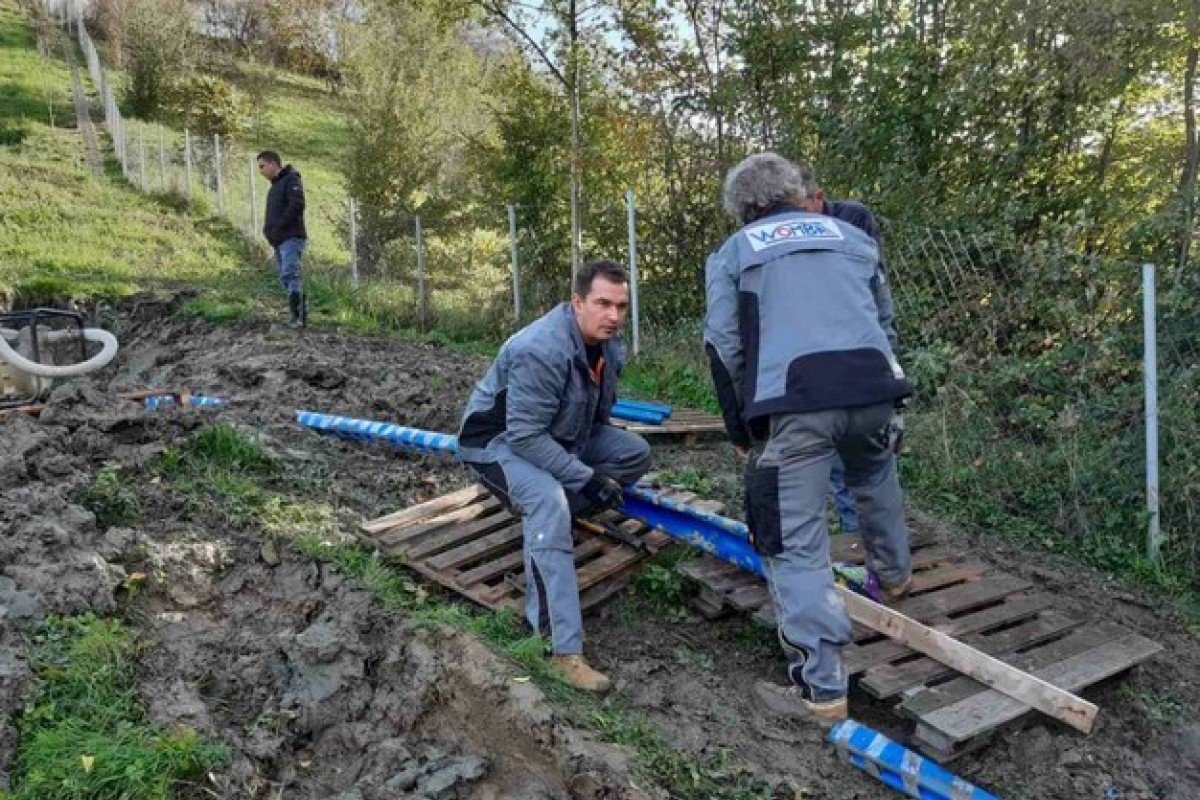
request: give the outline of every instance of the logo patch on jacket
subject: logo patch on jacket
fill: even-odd
[[[843,240],[844,237],[833,220],[818,218],[809,218],[807,219],[764,223],[746,229],[745,233],[752,248],[756,252],[775,245],[799,241],[832,240]]]

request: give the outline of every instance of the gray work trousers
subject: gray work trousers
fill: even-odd
[[[773,415],[768,440],[753,449],[746,467],[746,503],[749,526],[763,561],[775,608],[780,639],[789,663],[789,675],[812,699],[825,700],[846,696],[848,682],[839,650],[851,641],[851,624],[832,577],[825,498],[835,454],[841,456],[845,466],[845,483],[858,501],[859,531],[865,548],[867,563],[885,586],[900,586],[911,574],[911,558],[904,518],[903,500],[888,432],[894,406],[890,403],[868,407]]]
[[[506,442],[498,441],[488,446],[497,456],[495,464],[472,464],[491,492],[522,516],[526,575],[526,614],[531,628],[549,637],[554,655],[582,654],[583,638],[582,618],[576,577],[571,519],[572,511],[585,505],[576,493],[567,491],[551,474],[513,453]],[[583,462],[624,485],[635,483],[650,467],[650,449],[643,437],[609,425],[597,425],[579,457]]]

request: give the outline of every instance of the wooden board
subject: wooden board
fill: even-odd
[[[704,439],[716,439],[725,437],[725,428],[722,418],[707,412],[690,409],[675,409],[670,417],[660,425],[655,425],[612,418],[612,424],[646,437],[669,439],[681,439],[685,441],[698,441]]]
[[[924,625],[892,608],[869,599],[847,588],[838,587],[850,618],[875,630],[986,684],[1010,698],[1059,720],[1084,733],[1091,733],[1098,710],[1095,705],[1037,677],[1025,673],[1017,667],[1000,660],[933,628]]]
[[[483,486],[476,484],[361,524],[363,536],[384,554],[404,561],[409,567],[445,587],[491,609],[524,608],[526,583],[521,520],[499,503]],[[614,512],[606,512],[590,519],[617,526],[643,543],[639,547],[605,536],[576,524],[574,531],[574,554],[582,608],[589,609],[623,589],[644,561],[673,542],[666,534]],[[684,502],[703,502],[686,490],[668,488],[663,492]],[[703,503],[710,510],[720,512],[720,503]]]
[[[1073,692],[1132,667],[1159,651],[1158,645],[1130,631],[1105,634],[1116,643],[1106,650],[1090,631],[1096,626],[1082,618],[1056,609],[1054,596],[1034,591],[1024,579],[963,559],[930,538],[917,536],[913,538],[914,592],[894,608],[987,656],[994,657],[1058,688]],[[854,624],[854,641],[842,654],[855,690],[894,705],[895,712],[913,724],[912,744],[937,759],[946,761],[985,744],[996,730],[1030,715],[1030,705],[1015,702],[1022,710],[996,700],[997,693],[953,669],[863,625]],[[730,613],[750,613],[759,624],[776,625],[769,592],[761,579],[707,557],[680,564],[680,572],[702,586],[692,605],[710,619]],[[862,545],[853,537],[833,536],[830,550],[834,560],[862,563]],[[1089,648],[1100,667],[1086,671],[1070,660]],[[933,718],[934,724],[925,723],[925,717],[957,703],[964,704]],[[989,701],[969,699],[989,691]]]

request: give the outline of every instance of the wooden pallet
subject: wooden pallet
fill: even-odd
[[[927,536],[916,534],[913,539],[914,593],[894,607],[899,612],[960,639],[964,643],[1074,693],[1126,670],[1160,652],[1161,645],[1115,624],[1083,620],[1056,610],[1053,596],[1031,590],[1031,584],[1015,576],[952,555]],[[1030,715],[1030,708],[856,623],[852,643],[842,653],[855,689],[893,706],[897,714],[913,724],[912,743],[924,753],[943,763],[986,744],[995,731]],[[769,592],[762,579],[707,557],[679,565],[680,571],[703,586],[695,602],[700,611],[712,618],[732,610],[751,614],[758,623],[775,626],[775,616]],[[865,554],[856,536],[831,536],[832,559],[861,564]]]
[[[361,525],[368,541],[388,556],[403,559],[409,567],[426,577],[490,609],[524,608],[526,582],[521,521],[477,483],[463,489]],[[644,561],[673,542],[669,536],[613,511],[590,519],[612,524],[644,543],[641,549],[585,528],[586,523],[576,523],[574,533],[576,573],[583,610],[589,610],[625,587]],[[719,513],[720,503],[702,503],[694,494],[679,489],[665,489],[663,493]]]
[[[674,409],[671,416],[660,425],[635,422],[613,418],[612,424],[643,436],[664,439],[679,439],[689,443],[704,439],[719,438],[725,435],[724,423],[721,417],[701,411],[690,409]]]

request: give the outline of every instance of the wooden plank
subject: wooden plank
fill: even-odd
[[[478,538],[472,538],[465,543],[444,552],[434,557],[425,559],[426,564],[432,569],[440,571],[458,570],[464,566],[510,550],[515,542],[520,546],[523,536],[521,523],[517,522],[494,532]]]
[[[1031,587],[1029,582],[1010,575],[1002,574],[997,576],[991,576],[975,581],[950,587],[944,590],[906,599],[896,606],[896,610],[902,615],[920,621],[938,617],[946,617],[974,610]]]
[[[707,586],[709,580],[724,576],[745,573],[741,569],[734,565],[716,559],[710,556],[705,555],[701,557],[681,562],[676,567],[676,571],[683,576],[699,581]]]
[[[1041,643],[1060,636],[1081,624],[1078,620],[1050,611],[1014,627],[992,635],[976,634],[962,638],[962,642],[992,656],[1004,656],[1022,648]],[[923,657],[903,664],[887,664],[870,669],[861,679],[859,685],[875,698],[885,699],[926,683],[953,676],[955,671],[933,659]]]
[[[427,528],[423,527],[421,538],[393,543],[389,537],[385,536],[382,541],[398,553],[404,555],[409,561],[422,560],[468,541],[472,538],[492,531],[501,526],[515,523],[517,521],[505,508],[497,506],[468,515],[464,515],[464,519],[438,523]],[[466,525],[458,524],[469,519],[477,520]],[[482,519],[475,519],[482,514]]]
[[[728,603],[736,610],[745,612],[759,608],[772,599],[768,586],[765,582],[760,581],[756,584],[735,589],[727,593],[726,598]]]
[[[986,684],[1085,733],[1090,732],[1098,710],[1096,706],[1042,680],[1024,673],[1014,667],[965,645],[948,635],[923,625],[899,612],[874,602],[843,587],[838,587],[851,619],[900,641],[912,648]]]
[[[955,618],[931,621],[933,626],[950,635],[962,635],[974,633],[1021,621],[1053,605],[1053,598],[1045,594],[1028,594],[1010,598],[1002,604]],[[897,642],[886,638],[872,643],[851,645],[843,649],[842,653],[845,666],[851,675],[860,673],[873,666],[890,662],[913,654],[912,650]]]
[[[967,564],[945,566],[918,572],[914,572],[911,592],[916,594],[935,590],[972,580],[977,580],[982,576],[985,569],[984,565],[974,565]]]
[[[614,548],[597,559],[577,570],[577,580],[580,592],[642,560],[642,554],[625,544]]]
[[[374,520],[362,523],[361,529],[369,533],[376,533],[396,526],[410,524],[421,521],[442,512],[464,506],[488,494],[487,490],[479,484],[472,484],[466,488],[402,510]]]
[[[1062,687],[1059,691],[1074,691],[1119,673],[1161,651],[1160,645],[1136,633],[1125,631],[1119,637],[1091,650],[1081,653],[1038,670],[1035,674],[1037,680]],[[1020,717],[1028,710],[1024,698],[1018,699],[989,689],[922,717],[922,724],[937,731],[955,741],[962,741]]]
[[[1052,643],[1009,657],[1009,663],[1018,668],[1028,671],[1033,671],[1097,647],[1113,637],[1113,632],[1106,624],[1085,626]],[[939,709],[950,705],[987,689],[987,687],[968,677],[961,676],[953,680],[933,687],[928,687],[910,696],[897,709],[903,716],[919,720]]]
[[[390,546],[398,546],[403,545],[410,548],[416,545],[420,539],[431,533],[442,530],[450,526],[480,518],[498,511],[503,511],[503,507],[498,500],[489,497],[457,509],[441,513],[424,521],[394,527],[373,535],[380,541]]]
[[[455,578],[456,584],[463,588],[469,588],[479,584],[489,582],[510,572],[523,569],[524,565],[524,547],[518,550],[487,562],[469,570],[459,573]]]

